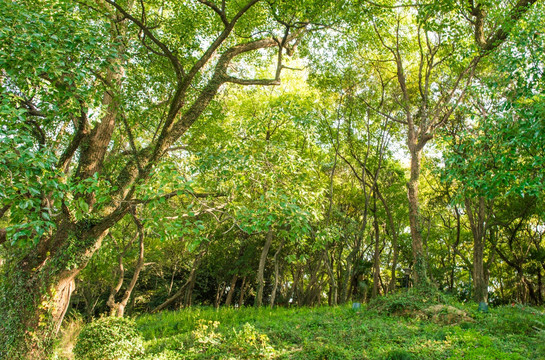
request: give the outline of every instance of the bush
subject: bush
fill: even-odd
[[[135,323],[132,319],[113,317],[102,317],[84,326],[78,337],[74,350],[74,354],[77,360],[128,360],[143,355],[143,341],[136,329]]]

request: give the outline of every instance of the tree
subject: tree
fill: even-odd
[[[543,153],[541,143],[540,118],[543,107],[542,86],[533,80],[542,73],[537,64],[542,63],[543,40],[533,35],[544,27],[541,23],[543,8],[538,7],[520,21],[522,25],[511,30],[512,37],[503,40],[507,44],[490,57],[490,63],[484,63],[479,80],[470,87],[468,97],[463,107],[459,109],[457,129],[445,130],[444,137],[447,142],[445,180],[458,183],[458,196],[462,197],[474,239],[473,270],[474,300],[479,302],[488,300],[488,272],[491,264],[483,262],[483,253],[487,231],[491,235],[496,230],[489,227],[494,223],[492,217],[494,199],[511,198],[510,194],[533,197],[542,195]]]
[[[407,186],[415,282],[418,286],[428,284],[426,272],[426,261],[422,243],[421,222],[418,191],[421,165],[422,152],[427,143],[434,138],[436,132],[452,119],[453,113],[463,100],[480,61],[504,42],[515,25],[535,1],[520,1],[504,14],[493,8],[488,9],[484,4],[472,1],[459,7],[455,5],[417,5],[416,13],[409,11],[400,11],[396,8],[386,12],[386,16],[377,18],[372,25],[380,47],[373,49],[377,52],[377,58],[369,60],[387,64],[391,62],[393,66],[382,65],[376,67],[377,78],[382,79],[382,92],[389,91],[391,101],[380,107],[369,104],[370,109],[405,126],[407,147],[410,157],[410,175]],[[472,27],[474,31],[475,46],[465,40]],[[385,89],[383,84],[392,77],[396,79],[397,86],[392,85]],[[498,25],[493,26],[493,19],[489,12],[498,17]],[[464,19],[469,19],[471,27],[460,25],[464,23]],[[491,30],[487,36],[485,23],[490,24]],[[392,116],[392,109],[396,110]]]
[[[32,158],[43,156],[47,160],[35,163],[37,171],[47,169],[43,178],[23,174],[7,183],[13,190],[2,201],[3,216],[9,213],[9,226],[6,232],[13,251],[6,272],[9,289],[3,287],[2,308],[2,353],[10,358],[44,357],[53,334],[62,320],[74,288],[74,279],[86,265],[111,227],[130,212],[135,205],[146,203],[146,184],[154,175],[156,167],[207,108],[223,84],[232,83],[243,85],[276,85],[280,82],[283,54],[293,52],[294,40],[304,32],[309,21],[316,12],[327,10],[327,6],[304,12],[294,6],[250,0],[242,4],[231,2],[218,5],[210,1],[156,4],[105,1],[94,4],[61,2],[2,2],[4,23],[11,26],[2,28],[2,129],[15,146],[5,147],[7,154],[25,153]],[[260,49],[277,49],[277,60],[273,78],[268,79],[243,78],[228,72],[235,59],[249,55]],[[36,189],[30,182],[45,180],[49,186]],[[11,160],[7,166],[15,169],[19,164]],[[27,49],[37,43],[37,54]],[[56,46],[60,34],[63,38],[62,46]],[[22,298],[14,294],[28,294]]]

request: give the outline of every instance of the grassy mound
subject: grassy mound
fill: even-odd
[[[453,303],[453,301],[440,292],[432,288],[428,289],[422,289],[412,288],[406,291],[400,291],[373,299],[369,304],[368,308],[383,314],[400,314],[412,311],[420,311],[433,305]]]
[[[465,322],[472,322],[473,320],[469,313],[460,307],[453,306],[457,303],[452,299],[433,289],[428,290],[414,289],[410,289],[374,299],[369,305],[369,310],[374,310],[381,314],[403,316],[415,318],[422,320],[429,320],[435,323],[442,324],[457,324]]]

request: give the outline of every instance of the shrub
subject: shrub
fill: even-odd
[[[141,337],[137,331],[134,321],[126,318],[110,317],[102,317],[84,326],[78,337],[74,350],[74,354],[77,360],[125,360],[133,359],[143,354],[143,342]]]

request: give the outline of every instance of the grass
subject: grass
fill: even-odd
[[[375,359],[394,359],[401,360],[414,359],[520,359],[545,360],[545,314],[542,309],[520,306],[511,306],[491,308],[489,313],[478,313],[476,304],[464,305],[447,300],[448,306],[422,304],[422,299],[407,293],[405,298],[400,295],[385,298],[357,311],[348,306],[308,308],[240,308],[192,308],[179,311],[167,311],[153,315],[143,315],[136,319],[136,326],[144,341],[146,360],[211,359],[291,359],[298,360]],[[464,313],[457,319],[451,318],[453,314]],[[441,313],[429,314],[431,307]],[[67,359],[63,355],[57,359]]]
[[[476,313],[476,306],[457,306],[468,312],[473,320],[452,324],[439,324],[428,319],[416,318],[409,315],[401,316],[370,310],[355,311],[345,305],[340,307],[257,309],[250,308],[232,309],[193,308],[177,312],[165,312],[155,315],[146,315],[137,319],[138,329],[144,338],[149,359],[306,359],[537,359],[545,359],[544,331],[545,314],[537,309],[517,306],[494,308],[488,314]],[[252,338],[263,336],[263,341],[253,343],[253,349],[247,349],[242,345],[252,343]],[[250,329],[244,336],[240,335],[244,328]]]

